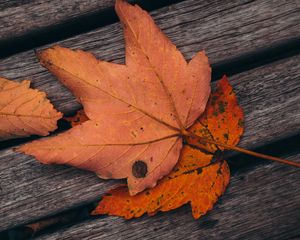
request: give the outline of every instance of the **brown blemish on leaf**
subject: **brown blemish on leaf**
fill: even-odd
[[[223,134],[224,138],[228,140],[229,137],[227,133],[225,133]]]
[[[225,111],[225,106],[224,102],[220,101],[222,102],[219,102],[219,109],[220,113],[224,113]]]
[[[144,161],[140,160],[136,160],[132,166],[132,173],[134,177],[139,178],[144,178],[146,175],[148,171],[148,169],[147,165]]]
[[[211,98],[211,102],[213,106],[216,102],[218,98],[216,97],[218,96],[214,96]]]

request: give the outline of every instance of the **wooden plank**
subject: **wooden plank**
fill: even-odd
[[[49,215],[89,202],[97,200],[109,186],[112,186],[113,181],[108,182],[100,180],[93,174],[68,167],[60,166],[48,166],[40,164],[31,157],[16,153],[11,149],[0,151],[0,195],[0,230],[2,230],[40,218]],[[300,97],[299,78],[300,80],[300,55],[232,76],[230,80],[237,94],[240,104],[245,111],[246,125],[246,131],[240,145],[247,148],[255,147],[299,133],[300,115],[299,107]],[[268,171],[264,174],[271,174]]]
[[[231,178],[231,182],[226,192],[211,211],[205,216],[198,220],[194,220],[191,215],[190,207],[186,206],[168,213],[161,213],[153,217],[144,216],[139,219],[127,221],[121,218],[115,217],[106,217],[98,218],[86,221],[65,229],[60,230],[51,234],[42,236],[36,239],[42,240],[69,239],[139,239],[258,239],[296,239],[300,234],[299,221],[300,223],[300,190],[299,186],[300,176],[300,169],[290,167],[273,163],[258,166],[248,171],[237,173]],[[299,160],[300,153],[288,157],[292,160]]]
[[[299,21],[300,23],[299,5],[294,1],[266,0],[256,1],[241,1],[237,0],[231,1],[209,1],[188,0],[150,12],[157,23],[189,60],[199,50],[205,49],[212,63],[235,57],[260,48],[283,42],[288,39],[300,36]],[[80,107],[72,95],[56,81],[54,77],[38,64],[33,50],[0,60],[1,75],[10,79],[21,80],[25,78],[31,79],[33,87],[45,91],[58,110],[68,113],[73,112]],[[123,34],[119,23],[115,23],[88,33],[68,39],[59,43],[67,47],[78,48],[91,51],[100,59],[117,62],[122,62],[124,57]]]
[[[18,0],[16,1],[1,1],[0,6],[0,20],[1,24],[0,33],[0,41],[6,39],[10,39],[36,31],[74,19],[80,16],[102,11],[108,8],[113,7],[115,0],[89,0],[83,1],[77,0],[73,1],[67,0],[45,0],[23,1]]]

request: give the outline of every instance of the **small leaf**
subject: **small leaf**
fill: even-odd
[[[57,128],[57,120],[61,118],[62,114],[56,111],[50,102],[46,97],[46,94],[37,90],[29,88],[31,81],[25,80],[20,83],[1,78],[0,79],[0,141],[10,139],[24,137],[31,135],[40,135],[45,136]]]

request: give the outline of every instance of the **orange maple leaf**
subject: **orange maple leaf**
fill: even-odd
[[[193,217],[197,219],[211,209],[218,198],[224,191],[229,182],[230,176],[229,168],[226,161],[217,156],[223,149],[209,144],[204,145],[196,140],[191,138],[187,139],[188,144],[184,146],[179,160],[176,166],[169,175],[163,178],[156,187],[145,191],[134,196],[130,196],[126,186],[122,186],[112,190],[107,193],[100,202],[98,206],[92,213],[94,215],[105,214],[121,216],[127,219],[135,217],[139,217],[145,213],[152,215],[159,211],[168,211],[179,207],[189,202],[191,203]],[[226,77],[219,81],[216,91],[211,96],[205,112],[190,129],[195,133],[202,137],[214,139],[224,143],[236,145],[239,141],[240,137],[243,132],[243,113],[241,109],[238,105],[236,97]],[[213,161],[213,158],[218,158]]]
[[[57,121],[63,115],[55,110],[50,102],[46,97],[46,94],[38,90],[30,89],[30,81],[25,80],[20,83],[1,78],[0,79],[0,141],[10,139],[24,137],[31,135],[40,135],[45,136],[57,128]]]
[[[126,46],[126,65],[122,65],[100,61],[90,54],[82,51],[74,51],[57,46],[39,53],[40,62],[53,73],[64,84],[69,88],[83,105],[86,114],[89,120],[72,128],[68,131],[51,138],[39,140],[24,145],[18,150],[34,156],[43,163],[67,164],[93,171],[101,178],[127,178],[130,194],[135,194],[147,188],[155,186],[157,181],[170,172],[178,161],[182,145],[182,135],[204,111],[210,92],[210,80],[211,70],[205,52],[199,52],[188,64],[177,49],[155,24],[150,16],[138,6],[133,6],[121,0],[117,0],[116,5],[116,10],[124,27],[124,31]]]

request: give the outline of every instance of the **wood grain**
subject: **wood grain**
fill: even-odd
[[[158,24],[189,60],[200,49],[205,49],[212,63],[221,61],[281,42],[296,36],[300,36],[299,19],[299,5],[294,1],[269,1],[265,0],[257,1],[207,1],[188,0],[151,12]],[[113,181],[108,182],[99,180],[96,176],[90,173],[63,166],[47,166],[40,164],[30,157],[14,153],[11,148],[0,152],[0,231],[96,200],[109,187],[113,185]],[[255,147],[299,133],[300,113],[299,109],[300,95],[299,81],[300,75],[299,56],[278,62],[233,76],[231,80],[246,114],[246,132],[240,146],[250,148]],[[27,78],[33,81],[33,86],[46,92],[56,107],[67,114],[73,112],[80,107],[71,94],[44,69],[38,64],[33,49],[0,61],[1,75],[17,81]],[[122,31],[119,22],[66,40],[59,43],[67,47],[84,49],[92,52],[100,59],[123,63],[124,51]],[[169,221],[175,221],[179,218],[181,226],[185,225],[185,218],[181,218],[176,211],[176,215],[166,215]],[[244,229],[251,229],[260,224],[259,220],[256,224],[243,225]],[[295,169],[289,168],[286,176],[292,175]],[[204,228],[214,224],[215,220],[204,224]],[[189,228],[196,231],[199,221]],[[284,183],[289,181],[284,179],[278,189],[283,189]],[[168,237],[171,230],[165,232],[160,235]],[[158,228],[162,226],[158,220],[154,225]],[[143,225],[145,229],[151,229],[151,225]],[[241,196],[235,201],[244,201]],[[271,174],[268,170],[263,174]],[[215,232],[211,230],[212,237]]]
[[[12,38],[27,34],[33,31],[37,31],[41,29],[74,19],[80,16],[102,11],[113,6],[115,1],[113,0],[89,0],[83,1],[77,0],[73,1],[67,0],[42,0],[24,1],[18,0],[16,1],[1,1],[0,6],[0,20],[1,24],[0,33],[0,40]]]
[[[294,1],[265,0],[257,1],[241,1],[237,0],[231,1],[210,1],[186,0],[151,12],[156,22],[178,47],[188,60],[198,51],[205,49],[212,63],[214,63],[272,45],[300,35],[299,21],[300,23],[299,5]],[[32,79],[32,86],[46,92],[58,110],[68,114],[73,112],[80,107],[71,94],[49,73],[39,65],[33,50],[0,60],[1,75],[7,78],[16,80],[27,79]],[[124,46],[122,29],[119,22],[66,40],[58,43],[64,46],[72,48],[79,48],[93,52],[98,58],[109,61],[124,62]]]
[[[68,167],[43,165],[39,163],[32,158],[15,152],[11,149],[0,151],[0,220],[0,231],[21,224],[49,215],[99,199],[103,192],[113,185],[114,181],[104,181],[97,178],[94,174]],[[246,123],[245,134],[240,145],[247,148],[255,147],[299,133],[300,115],[299,107],[300,97],[299,81],[300,77],[300,56],[296,56],[230,77],[230,81],[238,97],[239,102],[245,111]],[[286,175],[292,174],[296,169],[290,167]],[[278,173],[266,171],[267,176]]]
[[[299,186],[300,176],[300,169],[298,169],[273,163],[258,166],[246,172],[238,172],[231,178],[231,182],[225,193],[219,200],[212,211],[197,221],[192,218],[190,207],[186,206],[168,213],[161,213],[153,217],[144,216],[139,219],[134,219],[129,221],[116,217],[101,217],[83,222],[68,228],[59,230],[51,234],[46,235],[36,238],[40,240],[71,239],[139,239],[254,239],[258,240],[265,239],[295,239],[299,237],[300,231],[299,225],[300,219],[300,190]],[[287,158],[293,160],[299,160],[300,152]]]

